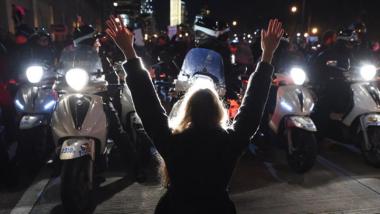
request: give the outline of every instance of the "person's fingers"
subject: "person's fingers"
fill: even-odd
[[[116,24],[118,28],[119,31],[120,29],[120,31],[124,28],[121,17],[119,15],[114,19]]]
[[[106,23],[107,27],[114,32],[116,31],[115,27],[112,22],[111,20],[112,19],[106,21]]]
[[[111,21],[107,20],[106,23],[107,27],[108,25],[108,30],[115,34],[116,34],[116,30],[114,25],[113,25]]]
[[[276,29],[275,34],[277,34],[281,31],[282,27],[282,23],[280,22],[279,21]]]
[[[281,29],[278,34],[277,37],[280,38],[282,37],[285,31],[283,30],[285,29]]]
[[[270,26],[270,30],[269,33],[272,34],[273,34],[274,31],[277,24],[277,19],[274,19],[271,24]]]
[[[110,38],[114,40],[116,36],[116,34],[109,29],[106,29],[106,32],[109,37],[112,37]]]
[[[111,15],[109,20],[110,22],[113,27],[113,29],[115,32],[119,30],[117,25],[115,21],[115,17],[112,15]]]
[[[119,15],[117,17],[120,21],[120,26],[123,28],[125,28],[122,17]]]
[[[273,21],[274,20],[270,19],[266,32],[268,33],[271,32],[271,27],[273,23]]]
[[[264,35],[264,29],[262,29],[261,32],[261,39],[265,39],[264,38],[265,33]]]

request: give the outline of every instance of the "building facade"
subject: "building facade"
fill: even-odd
[[[25,16],[22,22],[32,27],[43,27],[48,28],[54,25],[65,25],[68,29],[72,28],[74,23],[79,19],[87,24],[91,24],[101,29],[103,21],[104,21],[112,11],[112,1],[108,0],[0,0],[0,14],[3,14],[0,20],[0,26],[4,31],[8,31],[14,34],[16,25],[12,17],[13,13],[13,6],[21,7],[25,9]]]

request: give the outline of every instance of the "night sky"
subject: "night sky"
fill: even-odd
[[[263,27],[269,18],[277,17],[287,24],[296,23],[301,23],[301,11],[295,16],[290,16],[290,6],[295,4],[301,8],[302,4],[302,0],[265,0],[261,1],[257,0],[187,0],[186,3],[190,19],[193,19],[194,15],[198,13],[203,5],[207,4],[213,15],[218,18],[223,17],[224,20],[229,21],[237,19],[241,25],[248,29],[253,29]],[[362,17],[367,25],[368,31],[372,38],[380,39],[380,28],[378,27],[380,20],[380,8],[377,6],[379,1],[375,0],[363,0],[359,1],[339,0],[306,0],[306,16],[310,21],[310,25],[319,27],[322,30],[343,28],[354,22],[358,17]],[[164,0],[157,0],[161,2]]]

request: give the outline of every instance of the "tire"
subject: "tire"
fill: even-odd
[[[93,162],[90,156],[84,156],[79,158],[71,160],[63,161],[63,165],[61,177],[61,194],[62,204],[64,209],[66,213],[71,213],[75,214],[86,213],[89,209],[91,205],[91,198],[93,187]]]
[[[290,155],[289,149],[287,149],[287,160],[289,165],[291,169],[298,173],[304,173],[310,170],[314,165],[316,160],[318,147],[315,135],[311,132],[296,128],[288,131],[290,132],[293,145],[293,151]]]
[[[369,150],[367,149],[366,148],[364,139],[362,131],[360,134],[361,138],[360,143],[360,147],[364,158],[368,164],[375,167],[380,168],[380,128],[378,127],[368,127],[367,130],[368,137],[371,148]]]

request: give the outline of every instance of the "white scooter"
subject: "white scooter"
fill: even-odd
[[[274,81],[277,85],[276,89],[276,101],[274,110],[272,112],[268,112],[269,121],[269,125],[264,125],[268,130],[264,130],[263,126],[261,130],[261,134],[266,137],[266,141],[278,142],[282,146],[286,148],[287,158],[289,166],[296,172],[303,173],[311,169],[314,165],[316,159],[318,147],[315,135],[317,129],[310,115],[314,107],[314,100],[310,90],[306,87],[304,85],[307,79],[306,75],[303,69],[299,67],[295,67],[285,74],[275,74],[276,77]],[[267,122],[268,120],[262,120]]]
[[[61,65],[60,72],[63,78],[54,86],[60,95],[58,104],[52,118],[52,126],[53,136],[58,147],[61,147],[59,157],[62,162],[61,181],[61,196],[64,209],[69,213],[83,213],[88,207],[90,203],[91,193],[93,189],[93,179],[95,163],[104,163],[112,147],[112,142],[107,140],[107,133],[108,123],[104,107],[106,102],[105,98],[107,90],[107,84],[101,72],[101,61],[96,51],[91,46],[79,46],[75,48],[64,50],[60,60]]]
[[[376,80],[377,69],[374,65],[365,63],[360,67],[348,70],[337,67],[337,61],[329,61],[325,64],[330,68],[340,70],[343,75],[343,80],[349,85],[352,92],[351,102],[347,105],[351,108],[346,112],[339,112],[339,114],[330,114],[330,120],[329,124],[336,124],[328,129],[341,134],[341,138],[335,140],[346,142],[350,142],[355,144],[360,148],[365,159],[369,164],[380,168],[380,91],[375,82]]]

